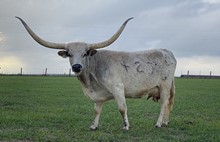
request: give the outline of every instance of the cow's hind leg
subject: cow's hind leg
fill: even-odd
[[[174,102],[175,92],[175,87],[174,80],[173,80],[171,85],[170,92],[169,103],[169,107],[170,111],[172,111]]]
[[[94,107],[96,116],[95,117],[95,118],[92,125],[89,127],[93,130],[96,130],[98,126],[100,115],[102,110],[103,102],[96,102]]]
[[[168,101],[168,105],[166,107],[166,112],[164,116],[163,123],[165,126],[168,125],[169,121],[169,115],[172,110],[172,109],[174,102],[175,90],[174,81],[172,81],[171,88],[170,89],[170,93]]]
[[[160,114],[156,124],[156,127],[160,127],[167,126],[169,121],[169,115],[170,111],[169,102],[170,91],[169,87],[165,84],[161,84],[160,88],[160,92],[161,106]]]
[[[169,122],[169,116],[173,106],[174,101],[175,91],[174,81],[172,81],[172,82],[169,93],[168,94],[168,102],[166,106],[165,104],[165,112],[163,117],[162,126],[167,126]]]

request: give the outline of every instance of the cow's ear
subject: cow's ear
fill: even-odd
[[[87,56],[92,56],[96,54],[97,52],[97,50],[93,49],[89,49],[87,52]]]
[[[60,56],[64,58],[70,57],[68,55],[70,54],[66,51],[59,51],[58,54]]]

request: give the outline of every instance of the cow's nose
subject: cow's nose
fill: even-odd
[[[72,66],[72,70],[77,73],[79,73],[81,71],[82,67],[80,64],[75,64]]]

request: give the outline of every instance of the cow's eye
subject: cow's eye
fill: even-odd
[[[89,56],[88,55],[87,51],[86,53],[83,53],[82,56],[83,57]]]
[[[72,57],[72,55],[67,52],[66,53],[67,58],[68,57]]]

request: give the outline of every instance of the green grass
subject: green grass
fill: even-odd
[[[79,81],[71,77],[36,77],[14,76],[0,76],[0,141],[78,141],[124,141],[128,142],[147,141],[200,141],[220,141],[220,80],[200,79],[176,79],[176,93],[174,109],[171,114],[170,123],[167,128],[155,128],[154,126],[158,118],[160,107],[158,103],[144,99],[127,99],[128,111],[128,115],[131,127],[128,132],[122,131],[122,120],[115,101],[109,101],[104,105],[100,120],[100,125],[97,131],[90,131],[89,127],[94,118],[93,103],[89,98],[84,96],[80,86]]]

